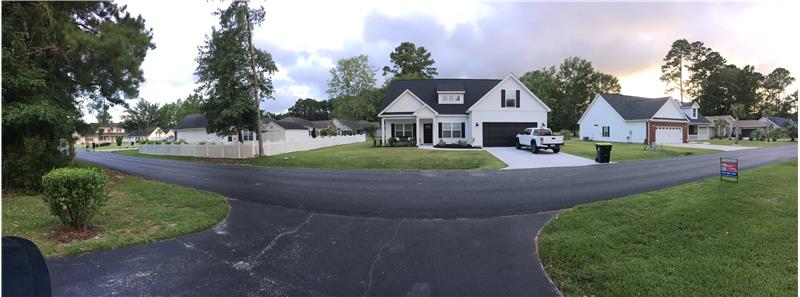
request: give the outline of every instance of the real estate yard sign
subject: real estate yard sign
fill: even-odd
[[[720,172],[721,180],[736,181],[738,184],[739,178],[739,173],[738,175],[739,168],[738,163],[738,159],[728,158],[720,158]]]

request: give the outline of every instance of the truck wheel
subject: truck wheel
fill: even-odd
[[[515,148],[518,150],[521,149],[521,144],[520,146],[519,139],[517,138],[514,139],[515,144]]]
[[[532,153],[534,154],[538,154],[538,148],[535,142],[536,141],[532,141],[530,147]]]
[[[560,151],[560,146],[556,146],[552,148],[552,151],[555,153],[559,153]]]

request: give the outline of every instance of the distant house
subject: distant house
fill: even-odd
[[[166,139],[168,135],[161,128],[157,127],[148,128],[139,130],[133,130],[129,135],[129,140],[138,141],[142,141],[146,140],[153,141],[161,141]]]
[[[289,120],[285,119],[279,120],[269,120],[262,128],[262,133],[265,141],[294,141],[307,140],[312,138],[311,132],[314,128],[308,121],[301,119],[302,121],[298,121],[296,117],[295,120]],[[305,121],[312,127],[310,128],[302,122]]]
[[[712,122],[699,113],[699,105],[695,102],[687,102],[685,103],[681,103],[681,109],[689,120],[688,141],[698,141],[709,140],[711,131]]]
[[[121,127],[119,123],[115,123],[111,122],[106,124],[96,123],[91,123],[90,125],[92,128],[93,133],[84,134],[79,136],[78,142],[83,145],[90,145],[93,143],[97,144],[110,143],[115,143],[116,137],[120,137],[127,138],[129,133],[126,133],[125,129]]]
[[[786,118],[780,117],[768,117],[764,116],[758,120],[768,125],[768,128],[773,129],[779,129],[783,128],[785,124],[787,124],[793,127],[797,127],[797,123],[794,120]]]
[[[740,120],[734,122],[734,128],[739,131],[737,135],[744,137],[749,137],[753,131],[758,130],[765,130],[768,128],[768,124],[757,120]]]
[[[173,134],[176,140],[183,140],[189,143],[198,143],[202,142],[211,143],[222,143],[227,141],[227,137],[222,137],[215,134],[207,133],[206,126],[207,128],[207,121],[204,113],[196,113],[188,115],[180,122],[175,126]]]
[[[326,130],[330,132],[336,131],[336,126],[334,125],[332,120],[321,120],[319,121],[312,121],[312,123],[314,127],[318,134],[322,132],[320,131]]]
[[[219,136],[213,133],[208,133],[206,129],[207,125],[207,120],[204,113],[194,113],[186,116],[173,130],[173,135],[176,140],[184,140],[189,143],[226,143],[238,141],[238,135]],[[311,132],[314,128],[313,124],[306,120],[299,118],[290,118],[281,120],[265,119],[262,124],[262,133],[265,141],[293,141],[311,139]],[[255,132],[244,130],[242,133],[242,141],[253,141],[257,140]]]
[[[578,122],[580,126],[580,137],[587,140],[636,143],[686,143],[689,139],[690,119],[684,111],[680,102],[669,97],[650,98],[617,94],[599,93],[595,97]],[[705,123],[697,122],[698,127]]]

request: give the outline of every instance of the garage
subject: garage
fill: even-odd
[[[665,126],[656,126],[656,132],[655,143],[683,143],[683,127]]]
[[[514,146],[514,137],[518,133],[526,128],[537,127],[537,122],[485,122],[483,125],[483,147]]]

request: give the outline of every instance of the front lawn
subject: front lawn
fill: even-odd
[[[722,182],[718,177],[647,193],[579,206],[560,214],[544,227],[539,237],[539,254],[546,270],[559,288],[569,296],[797,296],[797,160],[743,171],[741,183]]]
[[[612,145],[611,158],[611,162],[627,162],[654,159],[668,158],[710,153],[719,152],[715,150],[700,149],[676,147],[663,146],[659,146],[658,150],[654,151],[644,144],[634,144],[613,142]],[[584,157],[594,160],[596,155],[595,146],[595,142],[575,140],[567,140],[560,151]]]
[[[2,236],[17,236],[29,239],[36,243],[46,257],[58,257],[119,248],[131,245],[149,243],[206,229],[224,219],[228,211],[228,204],[221,195],[153,181],[106,170],[110,177],[107,189],[111,197],[108,203],[92,221],[89,233],[79,234],[68,232],[56,217],[51,216],[40,195],[27,195],[4,193],[2,200]]]
[[[308,151],[296,152],[273,156],[266,156],[250,159],[249,164],[258,166],[351,169],[481,169],[499,169],[508,166],[487,152],[479,149],[465,149],[461,151],[441,151],[421,149],[414,147],[372,147],[372,142],[367,142],[335,146]]]
[[[795,144],[798,142],[791,142],[788,140],[779,140],[775,142],[759,141],[750,141],[746,138],[739,141],[739,146],[746,147],[766,147],[779,146],[791,144]],[[735,140],[723,139],[712,139],[707,141],[711,144],[718,145],[726,145],[731,146],[735,145]],[[701,143],[706,141],[697,141]]]

